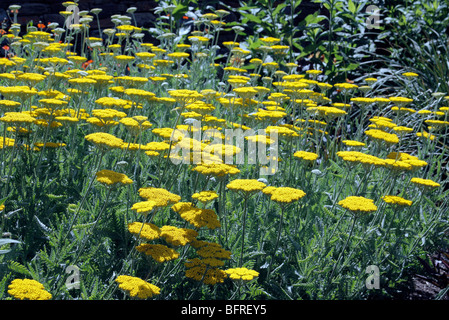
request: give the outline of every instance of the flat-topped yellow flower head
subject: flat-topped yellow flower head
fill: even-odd
[[[110,170],[105,170],[100,171],[96,173],[96,180],[101,183],[108,186],[128,185],[133,183],[133,180],[128,177],[127,175]]]
[[[136,277],[125,275],[121,275],[116,278],[115,282],[119,283],[119,288],[121,289],[134,298],[145,299],[150,298],[156,295],[160,294],[160,288],[146,281]]]
[[[281,205],[289,204],[299,200],[305,196],[307,194],[302,190],[298,189],[289,187],[275,187],[275,188],[268,190],[270,191],[267,190],[271,196],[271,200],[276,202]]]
[[[97,132],[95,133],[89,134],[85,136],[85,139],[93,143],[103,151],[105,151],[111,149],[121,148],[123,144],[124,143],[122,139],[115,137],[114,135],[102,132]]]
[[[207,203],[217,198],[218,198],[218,194],[214,191],[200,191],[202,192],[192,194],[192,198],[194,199],[204,203]]]
[[[243,268],[231,268],[224,271],[228,274],[228,275],[230,279],[235,280],[240,280],[249,281],[259,276],[259,273],[256,271],[242,267]]]
[[[194,226],[198,228],[206,227],[210,229],[214,229],[220,227],[220,223],[216,214],[213,210],[209,209],[204,209],[195,207],[192,203],[188,202],[178,202],[172,206],[172,210],[176,212],[185,220]]]
[[[226,187],[230,190],[237,192],[243,195],[245,198],[255,193],[263,190],[266,186],[266,184],[256,179],[236,179],[228,183]]]
[[[440,187],[440,184],[430,179],[426,179],[414,177],[409,181],[411,182],[417,186],[421,188],[426,191],[427,191]]]
[[[377,210],[377,206],[375,205],[373,200],[360,196],[348,196],[348,197],[338,202],[338,206],[339,205],[355,214],[366,213],[368,213],[373,212]]]
[[[156,207],[164,207],[168,205],[174,204],[180,201],[181,197],[180,196],[170,192],[167,190],[163,188],[149,187],[139,188],[138,192],[141,197],[147,200],[153,201],[156,202]]]
[[[404,207],[407,206],[411,206],[413,202],[402,197],[398,196],[391,195],[387,195],[383,197],[382,196],[382,200],[387,203],[394,206]]]
[[[21,300],[48,300],[52,299],[52,294],[45,290],[44,286],[36,280],[28,279],[14,279],[8,287],[8,293],[15,298]]]

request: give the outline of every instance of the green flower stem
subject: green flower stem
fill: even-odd
[[[133,264],[135,256],[135,255],[139,253],[137,252],[136,247],[141,240],[140,235],[143,229],[144,225],[147,221],[149,215],[143,217],[142,224],[138,234],[136,235],[133,243],[132,248],[128,253],[126,259],[122,260],[124,261],[120,270],[117,274],[123,274],[128,273],[128,271],[133,269]],[[115,284],[114,279],[112,279],[110,284],[109,285],[105,290],[103,296],[106,297],[106,293],[112,288],[112,291],[107,297],[108,300],[113,294],[116,291],[117,287]],[[152,219],[153,219],[156,212],[155,210],[151,215],[150,220],[147,222],[151,223]],[[132,261],[131,262],[128,267],[125,262],[129,261],[130,260]]]
[[[39,173],[42,162],[43,155],[46,148],[46,144],[51,127],[51,124],[55,118],[54,114],[54,110],[52,108],[52,112],[49,118],[48,123],[43,139],[43,147],[40,151],[39,158],[36,167],[36,173]]]
[[[18,127],[15,132],[14,144],[12,150],[9,163],[9,172],[7,177],[6,186],[4,190],[4,194],[3,197],[5,197],[8,195],[9,191],[9,186],[12,174],[13,164],[13,160],[15,159],[15,155],[17,150],[18,134],[20,128]]]
[[[227,224],[228,220],[226,216],[225,210],[226,202],[226,197],[225,188],[226,180],[225,176],[220,178],[219,187],[219,192],[220,198],[218,202],[219,207],[219,211],[220,225],[224,219],[224,226],[225,242],[227,245],[228,241],[228,228]],[[221,233],[221,229],[220,227],[220,231]]]
[[[271,262],[268,268],[267,275],[267,279],[268,281],[271,275],[271,267],[273,262],[276,255],[277,250],[279,245],[280,238],[282,231],[283,224],[284,210],[285,209],[283,205],[281,205],[280,208],[280,213],[281,211],[277,235],[276,243],[273,251],[272,256]]]
[[[63,238],[61,242],[61,246],[62,244],[63,246],[66,239],[69,235],[76,220],[77,219],[85,200],[91,189],[96,177],[96,173],[99,169],[103,160],[105,153],[104,151],[98,150],[97,156],[96,154],[97,159],[94,172],[90,180],[87,188],[80,202],[76,212],[73,217],[66,234]]]
[[[239,268],[243,266],[243,258],[245,239],[246,219],[248,208],[248,200],[249,196],[247,195],[245,195],[244,202],[243,220],[242,227],[242,239],[241,252],[239,264]]]
[[[2,176],[6,175],[5,174],[5,167],[6,169],[5,163],[5,159],[6,141],[6,135],[7,127],[5,124],[3,127],[3,140],[2,157]]]
[[[334,274],[341,259],[344,253],[345,252],[353,233],[354,229],[358,216],[355,214],[353,214],[353,219],[349,234],[347,239],[341,251],[340,252],[338,257],[328,278],[328,282],[331,282]]]
[[[74,260],[73,260],[71,264],[74,265],[76,264],[83,251],[86,244],[89,238],[92,234],[101,218],[102,215],[106,208],[109,201],[110,196],[113,189],[112,187],[108,187],[108,193],[107,191],[106,199],[92,227],[89,232],[83,239],[83,241]]]

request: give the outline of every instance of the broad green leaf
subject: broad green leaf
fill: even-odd
[[[352,0],[348,0],[347,5],[348,5],[348,9],[351,13],[355,14],[356,10],[356,7],[353,1]]]

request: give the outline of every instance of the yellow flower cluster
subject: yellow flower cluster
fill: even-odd
[[[239,173],[241,171],[236,167],[237,166],[220,163],[206,163],[202,164],[199,164],[195,166],[192,170],[200,173],[206,176],[210,176],[221,177],[229,175],[234,175]]]
[[[140,237],[147,240],[152,240],[160,238],[161,234],[161,231],[159,227],[151,223],[150,223],[133,222],[128,224],[128,231],[132,234]]]
[[[309,161],[314,161],[319,158],[318,154],[312,152],[302,151],[297,151],[292,155],[295,157],[302,160]]]
[[[231,268],[224,271],[229,275],[230,279],[234,280],[238,280],[249,281],[260,275],[257,271],[241,267],[243,268]]]
[[[201,281],[205,284],[210,285],[214,285],[218,283],[223,283],[227,276],[226,272],[218,268],[212,266],[205,262],[204,259],[200,259],[194,258],[196,259],[189,259],[185,264],[186,267],[185,276],[192,279],[197,281]]]
[[[33,123],[36,119],[29,114],[24,112],[6,112],[3,117],[0,118],[0,121],[17,125],[24,124],[29,124]]]
[[[206,227],[210,229],[220,228],[220,223],[216,214],[213,210],[209,209],[204,209],[196,207],[190,202],[178,202],[171,207],[173,211],[177,212],[180,216],[182,218],[191,224],[198,228]]]
[[[366,145],[365,143],[353,140],[343,140],[342,143],[350,147],[362,147]]]
[[[377,210],[377,206],[375,205],[373,200],[360,196],[349,196],[344,199],[338,202],[338,206],[339,205],[348,210],[356,214],[359,213],[367,213],[372,212]]]
[[[194,230],[186,228],[180,228],[173,226],[167,226],[167,225],[160,228],[161,233],[161,237],[165,239],[165,241],[169,243],[174,246],[184,246],[191,242],[195,240],[198,235],[198,232]]]
[[[263,189],[263,193],[271,196],[271,200],[276,202],[282,205],[288,204],[299,200],[305,196],[306,194],[303,190],[289,187],[275,187],[271,186]]]
[[[397,206],[411,206],[413,202],[410,200],[404,199],[403,197],[390,195],[387,195],[381,198],[386,202],[386,203]]]
[[[376,129],[370,129],[365,131],[365,134],[371,138],[377,141],[382,141],[387,143],[388,144],[395,144],[399,143],[399,138],[396,134],[390,133],[388,133],[382,130]]]
[[[354,151],[339,151],[338,150],[337,155],[345,161],[349,163],[356,163],[354,164],[360,163],[364,165],[365,166],[373,166],[377,167],[381,166],[385,166],[386,164],[385,160],[375,156],[363,153],[364,152]]]
[[[26,279],[14,279],[8,287],[8,293],[12,296],[17,299],[24,300],[48,300],[52,299],[52,294],[45,290],[44,286],[36,280]]]
[[[256,179],[236,179],[228,183],[226,187],[231,190],[233,191],[240,192],[244,195],[247,196],[253,193],[260,191],[267,186],[266,185],[266,184]]]
[[[92,133],[85,136],[85,139],[93,143],[103,151],[106,151],[110,149],[120,148],[123,144],[123,140],[111,134],[103,132],[94,132],[96,133]]]
[[[218,194],[214,191],[200,191],[202,192],[192,194],[192,198],[194,199],[204,203],[207,203],[217,198],[218,198]]]
[[[136,245],[136,250],[139,252],[143,253],[148,256],[151,256],[156,262],[161,263],[177,259],[179,257],[179,253],[173,249],[161,244],[153,244],[143,243],[137,246]]]
[[[180,196],[170,192],[164,188],[148,187],[138,189],[140,197],[147,199],[145,200],[156,202],[155,207],[164,207],[178,202],[182,199]]]
[[[198,241],[192,244],[196,249],[197,254],[203,258],[231,259],[231,252],[222,248],[218,243],[209,242],[205,241]]]
[[[419,186],[423,187],[426,189],[430,189],[437,188],[441,186],[440,184],[430,179],[426,179],[414,177],[410,181],[416,185]]]
[[[157,204],[156,202],[151,200],[146,200],[148,201],[143,201],[132,204],[134,205],[130,208],[135,211],[137,211],[136,212],[144,215],[145,216],[149,213],[154,210]]]
[[[218,283],[222,283],[227,276],[226,272],[218,268],[224,265],[224,260],[230,259],[231,255],[231,252],[222,248],[220,244],[206,241],[196,240],[190,244],[195,248],[197,253],[202,258],[197,258],[189,259],[185,264],[186,267],[185,276],[194,280],[202,282],[209,285],[214,285]]]
[[[393,159],[397,161],[400,161],[404,163],[408,164],[412,167],[411,170],[413,170],[421,168],[426,166],[429,164],[425,161],[421,160],[417,157],[406,153],[399,152],[392,152],[387,155],[387,159]]]
[[[100,171],[96,173],[96,180],[99,182],[108,186],[126,185],[134,183],[133,182],[127,175],[110,170],[104,170]]]
[[[151,298],[156,295],[160,295],[160,288],[148,282],[137,277],[130,276],[126,275],[120,275],[114,280],[119,284],[119,288],[123,290],[129,294],[132,298],[146,299]]]

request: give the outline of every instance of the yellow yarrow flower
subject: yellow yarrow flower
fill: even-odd
[[[120,62],[128,62],[134,60],[135,58],[134,56],[122,55],[118,55],[114,56],[114,58],[115,59]]]
[[[150,241],[152,240],[159,239],[161,234],[161,231],[159,227],[151,223],[146,223],[134,222],[128,224],[128,231],[135,236],[138,236],[142,238]]]
[[[386,167],[395,171],[408,171],[412,169],[413,168],[412,165],[404,161],[393,159],[386,159],[384,160],[386,164],[385,167]]]
[[[318,154],[312,152],[302,151],[296,151],[293,155],[293,156],[302,160],[310,161],[314,161],[319,158]]]
[[[92,116],[101,119],[108,119],[106,120],[117,118],[123,118],[127,116],[126,113],[114,109],[110,109],[108,108],[106,109],[95,109],[91,111]]]
[[[18,107],[22,104],[21,103],[16,101],[10,100],[0,100],[0,108],[8,109],[10,110]]]
[[[431,189],[435,188],[440,187],[440,184],[430,179],[426,179],[414,177],[409,181],[411,182],[418,186],[422,187],[425,189]]]
[[[198,232],[192,229],[184,228],[180,228],[173,226],[169,226],[165,225],[160,228],[161,232],[161,236],[165,241],[174,246],[184,246],[196,239]]]
[[[268,190],[271,196],[271,200],[283,205],[291,203],[297,201],[305,196],[307,194],[302,190],[289,187],[277,187],[273,189]]]
[[[399,143],[399,138],[396,134],[390,133],[388,133],[382,130],[376,129],[370,129],[365,131],[365,134],[371,138],[377,141],[382,141],[387,143],[388,144],[395,144]]]
[[[68,102],[64,100],[48,98],[49,99],[42,99],[38,102],[47,108],[55,109],[58,108],[62,108],[68,105]]]
[[[274,45],[280,42],[281,40],[280,38],[270,37],[265,37],[258,39],[265,44],[265,45],[270,46]]]
[[[173,260],[178,258],[179,257],[179,253],[173,249],[161,244],[148,244],[144,243],[139,245],[136,248],[137,251],[143,253],[148,256],[150,256],[157,262],[162,263],[164,262]]]
[[[205,242],[197,242],[192,242],[192,246],[196,248],[197,251],[196,251],[199,256],[203,258],[229,259],[231,258],[231,252],[228,250],[224,249],[221,245],[217,243],[204,241]]]
[[[104,170],[100,171],[96,173],[96,180],[99,182],[108,186],[126,185],[134,183],[132,182],[134,181],[127,176],[127,175],[110,170]]]
[[[226,272],[216,267],[212,267],[206,262],[211,261],[206,259],[190,259],[184,264],[187,268],[185,275],[188,278],[193,279],[197,281],[202,281],[204,284],[213,285],[224,282],[224,280],[227,276]]]
[[[153,141],[146,144],[145,147],[146,150],[158,151],[162,151],[167,150],[170,148],[170,144],[166,143],[168,142],[161,142]]]
[[[137,99],[140,101],[142,101],[144,99],[148,101],[149,100],[153,99],[156,95],[152,92],[150,92],[146,90],[133,88],[128,88],[130,89],[125,89],[124,94],[128,95],[131,99]]]
[[[229,279],[236,280],[240,280],[249,281],[259,276],[259,272],[250,269],[244,268],[231,268],[224,271],[229,275]]]
[[[157,204],[155,201],[149,200],[147,201],[143,201],[132,204],[134,205],[130,208],[133,210],[137,212],[146,216],[149,213],[155,208]]]
[[[177,90],[172,90],[168,91],[168,94],[178,102],[184,105],[189,104],[187,103],[192,103],[204,97],[203,95],[194,90],[183,89],[179,89]]]
[[[103,151],[105,151],[111,148],[115,149],[116,148],[121,148],[122,144],[124,143],[122,139],[115,137],[114,135],[102,132],[97,132],[95,133],[89,134],[85,136],[85,139],[93,143]]]
[[[385,195],[387,196],[382,197],[382,201],[383,199],[386,203],[397,206],[411,206],[413,201],[405,199],[403,197],[390,195]]]
[[[253,143],[267,144],[268,145],[275,143],[276,141],[270,138],[265,135],[255,135],[251,136],[245,136],[245,139]]]
[[[298,137],[299,135],[298,133],[293,130],[288,128],[284,126],[267,126],[265,130],[267,134],[270,134],[271,132],[275,132],[282,137],[286,137],[289,138],[294,137]]]
[[[142,118],[139,116],[136,116],[132,117],[126,117],[122,118],[119,122],[129,129],[129,130],[135,134],[136,134],[144,130],[148,129],[152,127],[152,123],[151,123],[145,119],[147,119],[147,117]]]
[[[200,191],[202,192],[192,194],[192,198],[194,199],[204,203],[207,203],[217,198],[218,198],[218,194],[214,191]]]
[[[428,164],[427,162],[419,159],[418,157],[412,156],[406,153],[396,152],[392,152],[387,155],[387,159],[392,159],[399,160],[406,163],[410,164],[412,166],[412,170],[418,169],[427,166]]]
[[[404,107],[408,105],[413,102],[413,99],[404,97],[390,97],[389,100],[394,103],[399,107]]]
[[[124,275],[119,275],[115,280],[115,282],[119,283],[119,288],[126,292],[132,297],[141,299],[145,299],[150,298],[156,295],[160,294],[160,288],[146,281],[136,277]]]
[[[141,197],[146,199],[147,200],[156,202],[156,207],[163,207],[169,205],[175,204],[181,200],[180,196],[170,192],[167,190],[162,188],[150,187],[139,188],[138,192]]]
[[[7,137],[1,138],[0,136],[0,149],[2,149],[6,147],[13,147],[15,143],[15,140]]]
[[[339,205],[355,214],[362,213],[367,213],[372,212],[377,210],[377,206],[375,205],[373,200],[360,196],[348,196],[348,197],[338,202],[338,206]]]
[[[12,296],[17,299],[24,300],[48,300],[52,299],[52,295],[46,290],[42,284],[35,280],[29,279],[14,279],[8,287],[8,293]]]
[[[22,112],[6,112],[3,117],[0,118],[0,121],[8,123],[12,123],[17,125],[20,124],[30,124],[37,120],[28,113]]]
[[[221,226],[217,216],[213,210],[209,209],[203,209],[195,207],[191,202],[178,202],[171,207],[173,211],[177,212],[182,218],[191,224],[198,228],[205,227],[212,229],[218,228]]]
[[[343,140],[342,143],[348,146],[353,147],[362,147],[366,145],[365,143],[353,140]]]
[[[239,173],[240,171],[236,166],[220,163],[206,163],[204,164],[199,164],[194,168],[192,170],[200,173],[207,176],[210,175],[218,177],[222,177],[228,175],[233,175]]]
[[[379,167],[382,166],[386,166],[386,164],[385,160],[375,156],[367,154],[357,151],[339,151],[338,150],[337,155],[345,161],[351,163],[351,164],[356,163],[360,163],[363,165],[367,168],[371,168],[371,166]]]
[[[226,187],[231,190],[234,191],[244,193],[242,194],[246,196],[259,191],[266,187],[266,184],[262,182],[255,179],[236,179],[228,183]]]

